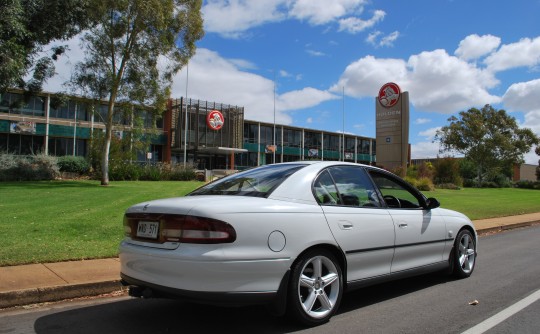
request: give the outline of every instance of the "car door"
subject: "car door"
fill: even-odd
[[[333,166],[323,171],[316,179],[314,183],[314,193],[323,210],[334,237],[344,252],[347,259],[347,276],[349,282],[389,274],[394,250],[394,226],[392,218],[389,213],[382,205],[381,200],[365,170],[359,166]]]
[[[369,174],[383,197],[396,227],[395,252],[391,268],[392,273],[434,264],[443,261],[443,256],[446,240],[446,227],[443,217],[435,214],[432,210],[426,209],[426,203],[425,198],[422,194],[394,175],[378,170],[370,170]]]

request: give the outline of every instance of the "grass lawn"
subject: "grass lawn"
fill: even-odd
[[[422,192],[428,197],[436,197],[441,203],[441,207],[458,211],[464,213],[472,220],[516,215],[530,213],[540,212],[540,190],[505,188],[498,188],[494,189],[484,188],[465,188],[460,190],[455,190],[439,189],[429,192]]]
[[[98,181],[52,181],[50,182],[30,182],[0,183],[0,209],[2,213],[0,217],[0,266],[108,257],[116,256],[119,243],[123,237],[122,226],[122,219],[125,209],[133,204],[153,199],[184,195],[202,184],[201,182],[113,182],[107,187],[100,186]],[[477,219],[536,212],[540,212],[540,191],[519,189],[467,189],[460,190],[439,190],[424,193],[429,197],[436,197],[444,207],[465,213],[472,219]]]
[[[204,183],[200,182],[113,182],[107,187],[100,186],[98,181],[45,181],[41,182],[26,182],[0,183],[0,256],[0,266],[32,263],[53,262],[76,259],[100,258],[116,256],[119,243],[123,236],[122,220],[125,209],[133,204],[152,199],[168,197],[182,196]]]

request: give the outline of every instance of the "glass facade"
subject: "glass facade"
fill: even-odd
[[[374,140],[369,138],[345,135],[345,147],[342,146],[343,135],[321,131],[276,125],[276,153],[269,152],[267,145],[272,144],[272,124],[250,121],[246,120],[243,125],[244,133],[243,143],[248,152],[234,155],[237,169],[242,169],[277,162],[289,162],[303,160],[337,160],[370,164],[375,161],[374,155],[370,153],[370,149],[374,149]]]
[[[95,102],[72,97],[60,103],[54,94],[38,94],[30,96],[19,91],[10,91],[0,95],[0,153],[5,152],[23,155],[43,153],[50,155],[60,156],[69,155],[88,156],[91,136],[94,130],[102,131],[104,127],[103,121],[107,114],[107,105],[101,104],[94,108]],[[136,118],[139,127],[163,129],[163,121],[151,112],[143,110],[136,110],[138,118],[132,115],[133,106],[124,107],[116,106],[114,120],[117,127],[116,132],[130,131],[131,125]],[[162,136],[157,136],[149,150],[160,162],[163,156],[163,149],[166,139]],[[142,156],[146,156],[146,152],[143,152]]]
[[[375,162],[375,139],[310,129],[244,120],[244,109],[240,107],[204,101],[180,98],[169,100],[169,105],[163,116],[132,105],[116,104],[114,117],[115,133],[125,135],[130,133],[131,129],[157,129],[158,136],[152,136],[150,145],[145,152],[137,152],[137,159],[141,161],[161,161],[179,163],[185,160],[200,169],[243,169],[266,164],[304,160],[329,160],[371,163]],[[67,155],[88,156],[93,131],[103,131],[108,109],[107,104],[71,97],[59,104],[53,94],[39,94],[35,96],[25,96],[21,91],[12,91],[0,95],[0,152],[23,154],[44,153],[58,156]],[[219,130],[209,126],[210,116],[218,111],[222,118]]]

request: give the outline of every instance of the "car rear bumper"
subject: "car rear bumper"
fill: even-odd
[[[269,304],[275,301],[277,295],[277,291],[259,292],[218,292],[192,291],[173,288],[141,281],[121,273],[122,284],[130,286],[129,294],[134,297],[151,298],[167,298],[176,299],[205,304],[217,305],[236,306],[260,304]]]
[[[166,295],[182,296],[188,299],[217,300],[255,300],[259,299],[263,300],[271,299],[277,292],[284,276],[289,269],[291,258],[257,258],[252,254],[253,258],[227,255],[226,251],[218,249],[194,252],[187,249],[167,250],[133,245],[123,241],[120,248],[121,276],[128,285],[146,287]]]

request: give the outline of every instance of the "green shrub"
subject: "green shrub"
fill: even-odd
[[[109,168],[109,179],[112,181],[133,181],[142,180],[141,176],[143,175],[143,167],[135,163],[129,162],[116,162],[110,163]]]
[[[90,170],[90,165],[88,161],[84,157],[76,156],[62,156],[57,158],[58,160],[58,166],[60,171],[65,172],[83,174],[87,174]]]
[[[434,182],[437,184],[444,184],[451,183],[459,186],[463,186],[463,179],[460,174],[460,163],[458,159],[454,158],[446,157],[437,160],[436,165],[436,171],[434,177]]]
[[[189,165],[185,167],[182,165],[175,165],[175,166],[171,168],[170,175],[169,179],[173,181],[186,181],[195,180],[196,178],[196,174],[195,169],[194,167]]]
[[[430,178],[424,177],[419,178],[405,177],[405,180],[416,188],[421,191],[431,191],[435,189],[435,188]]]
[[[20,156],[9,154],[0,154],[0,181],[27,181],[50,180],[56,179],[59,175],[59,171],[56,157],[52,156],[47,156],[42,154],[27,156]]]
[[[444,184],[438,184],[437,183],[436,188],[441,189],[458,190],[459,190],[462,188],[454,184],[450,183],[446,183]]]
[[[435,188],[432,181],[428,178],[426,177],[423,177],[419,178],[417,182],[418,182],[416,186],[418,190],[423,191],[433,191]]]
[[[540,181],[519,181],[514,184],[514,187],[518,188],[527,189],[535,189],[540,190]]]

